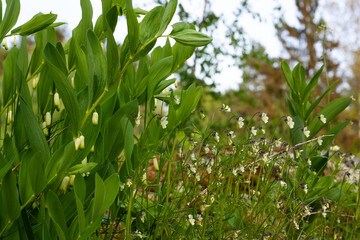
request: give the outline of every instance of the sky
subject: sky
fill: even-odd
[[[279,56],[281,51],[281,44],[276,38],[272,20],[273,16],[274,1],[266,0],[251,0],[250,3],[252,10],[259,13],[262,18],[262,22],[255,20],[249,15],[243,15],[242,19],[245,32],[254,40],[262,44],[266,49],[270,56]],[[57,22],[66,22],[65,29],[70,33],[72,29],[76,27],[81,18],[80,0],[63,0],[59,1],[51,0],[20,0],[21,6],[20,15],[16,26],[23,24],[39,12],[46,13],[54,13],[58,15]],[[214,80],[217,85],[217,89],[223,92],[229,89],[238,89],[239,83],[241,83],[241,71],[235,67],[229,67],[231,59],[222,59],[220,65],[222,73],[214,76]],[[228,0],[211,0],[212,8],[216,14],[222,14],[225,16],[232,16],[234,11],[238,5],[240,1]],[[277,0],[285,10],[285,17],[291,23],[296,23],[296,12],[293,0]],[[202,9],[204,1],[198,0],[197,1],[179,0],[179,3],[182,3],[186,9]],[[125,25],[125,21],[120,21],[114,36],[120,43],[126,34]],[[91,0],[93,8],[93,23],[95,24],[97,18],[101,13],[101,0]],[[140,0],[133,3],[134,7],[143,7],[149,11],[154,5],[151,0]],[[219,29],[219,34],[213,38],[218,41],[222,41],[222,34],[225,30]],[[193,11],[194,17],[201,17],[195,14],[201,14],[201,11]],[[172,23],[179,21],[175,15]],[[190,3],[192,5],[187,8],[186,5]],[[226,20],[231,21],[231,19]]]

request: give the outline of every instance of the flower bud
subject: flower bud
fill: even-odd
[[[65,176],[62,181],[61,185],[60,186],[60,190],[64,191],[65,192],[66,192],[70,181],[70,177],[69,176]]]
[[[71,85],[74,90],[75,88],[74,75],[73,77],[72,75],[71,80]]]
[[[36,88],[39,81],[39,77],[35,77],[33,80],[32,85],[33,89],[35,89]]]
[[[153,160],[154,169],[157,171],[159,171],[159,167],[158,162],[156,157],[154,157]]]
[[[51,113],[50,112],[46,112],[45,118],[45,122],[47,127],[51,125]]]
[[[96,112],[94,112],[92,116],[92,123],[93,125],[97,125],[98,123],[98,113]]]
[[[87,157],[86,157],[82,160],[81,164],[87,164]]]
[[[9,124],[14,121],[13,120],[12,110],[9,110],[7,117],[7,124]]]
[[[54,105],[58,110],[60,107],[60,98],[58,93],[55,93],[54,96]]]
[[[178,84],[176,80],[174,84],[175,88],[178,88]]]
[[[79,144],[80,149],[84,149],[85,147],[85,143],[84,136],[82,135],[79,137],[80,141],[80,146]]]
[[[46,126],[46,122],[44,122],[42,123],[43,133],[46,137],[47,136],[49,135],[49,131],[47,127]]]
[[[74,138],[75,148],[76,151],[79,149],[81,140],[79,139],[81,138],[76,138],[75,140]]]
[[[13,42],[15,48],[17,45],[17,39],[15,35],[14,38],[14,44]]]
[[[70,175],[69,178],[70,178],[69,181],[70,186],[73,186],[74,185],[75,175]]]
[[[8,47],[6,39],[4,39],[2,45],[5,49],[6,50],[8,50]]]
[[[94,145],[93,145],[90,150],[90,152],[94,152]]]

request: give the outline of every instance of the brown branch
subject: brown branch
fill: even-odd
[[[48,143],[52,140],[57,136],[70,127],[72,125],[70,125],[66,127],[61,130],[53,135],[52,137],[47,140]]]

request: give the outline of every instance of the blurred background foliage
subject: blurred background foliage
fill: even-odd
[[[238,21],[243,14],[248,14],[258,21],[262,21],[262,16],[254,11],[249,0],[239,0],[237,9],[234,9],[232,18],[226,15],[226,19],[235,19],[230,23],[226,20],[224,15],[215,13],[211,0],[203,0],[202,9],[191,9],[191,0],[181,0],[177,12],[179,20],[193,23],[200,31],[212,36],[220,26],[226,29],[226,33],[220,43],[215,37],[213,42],[205,47],[196,49],[194,55],[177,74],[180,86],[186,88],[195,82],[197,86],[203,86],[204,90],[195,121],[205,127],[210,122],[215,129],[225,129],[234,123],[221,114],[212,114],[223,104],[230,105],[234,114],[250,119],[258,112],[265,112],[269,115],[272,128],[267,134],[274,136],[284,135],[285,125],[280,123],[280,118],[287,114],[286,97],[287,87],[280,68],[280,61],[285,60],[293,67],[297,62],[301,62],[306,70],[306,74],[309,78],[324,64],[326,69],[321,76],[318,92],[322,92],[333,82],[338,81],[337,86],[328,98],[324,98],[322,106],[332,99],[342,96],[352,96],[354,101],[337,121],[351,120],[352,124],[344,129],[334,144],[342,146],[344,150],[359,154],[360,144],[360,97],[360,16],[358,12],[360,8],[360,2],[356,0],[347,0],[339,7],[339,2],[332,0],[320,5],[318,0],[294,0],[298,22],[296,26],[289,24],[284,16],[285,11],[279,2],[273,10],[274,20],[277,38],[283,47],[279,57],[270,57],[265,47],[251,38],[243,29],[246,22]],[[213,76],[221,72],[220,62],[225,60],[231,65],[240,69],[241,75],[233,77],[242,79],[240,85],[221,93],[216,87]],[[8,51],[0,48],[0,74],[3,75],[2,64]],[[57,33],[58,40],[66,41],[64,29],[60,28]],[[201,11],[200,17],[193,18],[192,11]],[[167,0],[153,0],[157,3],[164,4]],[[206,115],[205,119],[200,119],[201,111]],[[33,51],[33,45],[29,44],[29,52]],[[223,81],[232,81],[230,78]]]

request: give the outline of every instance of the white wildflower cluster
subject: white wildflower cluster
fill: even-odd
[[[227,131],[228,140],[228,144],[231,145],[233,144],[232,138],[233,140],[236,136],[234,133],[234,131]]]
[[[281,138],[277,139],[275,141],[275,146],[277,147],[281,147],[282,141],[281,143]]]
[[[294,128],[294,124],[293,119],[289,116],[287,116],[285,120],[285,121],[291,130],[292,129]]]
[[[336,152],[340,150],[340,147],[336,145],[332,146],[330,148],[331,151]]]
[[[160,121],[160,123],[163,129],[165,129],[166,128],[168,123],[167,118],[167,116],[163,116]]]

